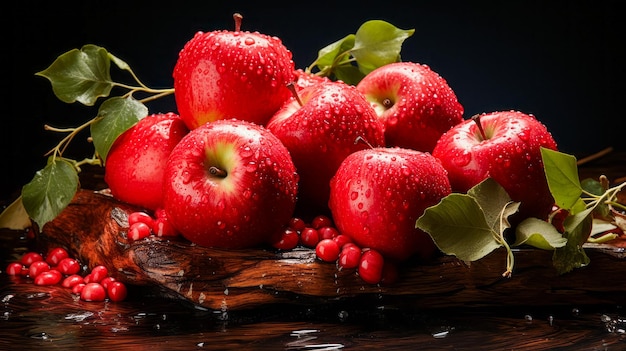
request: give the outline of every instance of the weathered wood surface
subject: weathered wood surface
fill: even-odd
[[[127,215],[136,209],[107,196],[90,190],[80,190],[70,206],[58,218],[44,226],[41,240],[51,245],[63,245],[84,263],[92,267],[98,264],[106,265],[117,278],[129,284],[154,286],[167,295],[215,310],[238,310],[273,304],[303,304],[349,300],[372,299],[384,303],[424,309],[460,306],[607,304],[623,305],[626,301],[626,260],[622,248],[610,245],[590,247],[586,250],[592,264],[563,275],[558,275],[552,266],[551,252],[530,249],[515,251],[515,269],[511,278],[502,278],[506,260],[505,251],[497,251],[468,266],[453,257],[445,256],[428,263],[410,263],[401,269],[399,281],[388,287],[364,284],[354,271],[337,271],[336,265],[315,260],[314,251],[305,249],[283,252],[262,249],[237,251],[210,249],[192,245],[183,240],[168,240],[152,237],[134,242],[126,240]]]

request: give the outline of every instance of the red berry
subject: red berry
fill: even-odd
[[[108,276],[108,270],[105,266],[101,265],[98,265],[93,268],[90,274],[91,277],[90,282],[101,282],[101,280]]]
[[[35,278],[40,274],[42,273],[50,270],[50,266],[47,262],[43,261],[36,261],[31,264],[29,268],[29,275],[31,278]]]
[[[323,215],[319,215],[315,217],[314,217],[311,223],[311,226],[316,229],[318,229],[324,227],[331,227],[332,225],[332,220],[327,216]]]
[[[294,217],[290,219],[288,227],[298,232],[300,232],[305,229],[306,225],[305,221],[302,219],[298,217]]]
[[[93,282],[93,277],[91,273],[90,273],[86,275],[85,275],[83,279],[84,279],[84,283],[86,284],[92,282]]]
[[[23,265],[27,266],[27,267],[31,265],[33,262],[42,261],[44,260],[42,256],[38,253],[34,252],[27,252],[27,253],[23,255],[20,261]]]
[[[24,266],[21,263],[17,262],[11,262],[13,263],[9,263],[6,269],[6,273],[9,275],[18,276],[16,275],[21,275],[21,272]]]
[[[73,274],[68,276],[62,281],[61,285],[66,288],[72,288],[76,285],[81,283],[84,284],[84,278],[77,274]]]
[[[151,216],[144,212],[132,212],[128,217],[128,223],[131,228],[133,224],[138,223],[144,223],[151,227],[153,226],[154,219]]]
[[[82,291],[86,285],[87,283],[84,282],[80,283],[80,282],[72,286],[72,293],[79,295],[80,295]]]
[[[68,252],[63,248],[58,247],[51,250],[48,253],[45,260],[49,265],[54,266],[58,265],[61,260],[65,258],[68,258],[69,256]]]
[[[100,281],[100,284],[106,289],[107,289],[109,284],[117,280],[113,277],[109,276],[104,278]]]
[[[146,224],[147,223],[140,222],[136,222],[130,226],[128,233],[128,238],[135,241],[138,240],[148,237],[151,233],[151,227]]]
[[[313,248],[319,243],[320,239],[319,235],[318,230],[311,227],[305,227],[307,228],[303,229],[300,235],[300,243],[304,246],[311,248]]]
[[[280,250],[289,250],[293,249],[297,246],[299,241],[299,237],[296,231],[295,231],[290,228],[286,228],[282,231],[281,231],[272,244],[273,247]]]
[[[382,277],[383,268],[384,262],[384,258],[377,250],[370,249],[362,253],[359,264],[358,268],[358,272],[361,279],[367,283],[372,284],[377,284],[381,281]]]
[[[320,240],[327,239],[332,239],[337,236],[339,235],[339,233],[337,229],[333,227],[329,226],[325,226],[318,229]]]
[[[127,290],[126,286],[122,283],[118,281],[112,281],[108,286],[106,289],[109,297],[111,301],[121,301],[125,299],[127,295]]]
[[[85,285],[80,292],[80,296],[81,300],[88,301],[104,301],[106,297],[106,291],[100,283],[92,282]]]
[[[326,262],[333,262],[337,260],[339,256],[340,249],[338,245],[334,240],[330,239],[322,239],[316,246],[316,253],[317,257]]]
[[[80,263],[75,259],[67,257],[63,259],[58,263],[57,268],[62,274],[67,275],[77,274],[80,271],[81,267]]]
[[[343,247],[339,255],[338,262],[338,267],[345,269],[352,269],[356,268],[359,264],[361,256],[361,249],[357,246],[353,244],[352,245],[348,244]]]
[[[35,277],[34,281],[35,285],[53,285],[57,284],[61,281],[62,277],[62,274],[58,271],[59,270],[54,269],[43,272],[42,272]]]
[[[340,248],[343,248],[345,244],[353,242],[352,241],[352,240],[349,236],[341,234],[338,235],[332,238],[335,242],[336,241]]]

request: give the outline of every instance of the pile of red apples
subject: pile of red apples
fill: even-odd
[[[386,260],[401,262],[414,257],[427,260],[437,250],[430,236],[416,228],[415,223],[425,210],[452,192],[464,192],[488,177],[495,179],[515,201],[521,202],[519,217],[547,218],[554,202],[547,185],[541,159],[540,147],[556,150],[556,143],[544,125],[531,115],[517,111],[493,111],[464,119],[464,108],[445,79],[426,65],[415,62],[398,62],[382,66],[370,72],[356,85],[330,80],[295,67],[291,53],[277,37],[255,32],[225,31],[197,32],[181,50],[173,74],[177,112],[158,113],[145,117],[116,140],[105,162],[105,179],[114,197],[143,208],[165,214],[171,225],[186,239],[200,246],[233,249],[252,248],[270,244],[293,218],[329,214],[338,231],[360,247],[377,250]]]

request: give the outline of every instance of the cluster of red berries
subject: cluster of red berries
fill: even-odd
[[[32,278],[35,285],[46,286],[60,284],[66,288],[71,289],[72,293],[79,295],[82,301],[103,301],[107,299],[114,301],[123,301],[127,295],[127,289],[125,285],[109,275],[108,269],[102,265],[97,266],[84,276],[80,274],[82,268],[79,261],[70,257],[67,251],[63,248],[58,247],[50,250],[45,257],[38,253],[33,251],[25,253],[18,262],[9,263],[6,269],[7,274]]]
[[[179,234],[169,221],[165,212],[161,209],[157,209],[154,214],[154,218],[147,213],[138,211],[130,213],[128,219],[129,224],[128,239],[133,240],[139,240],[152,235],[163,237],[167,237],[178,236]]]
[[[299,246],[315,249],[316,255],[321,261],[335,263],[339,270],[354,269],[363,281],[370,284],[389,284],[397,280],[397,270],[394,264],[385,261],[383,255],[373,248],[362,248],[355,244],[349,236],[339,233],[328,216],[318,214],[309,224],[302,219],[297,217],[292,218],[286,227],[276,235],[272,241],[272,247],[281,250],[291,250]]]

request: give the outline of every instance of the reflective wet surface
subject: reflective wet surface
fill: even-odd
[[[96,350],[221,350],[241,348],[250,349],[287,350],[385,349],[462,350],[626,350],[626,311],[617,305],[600,306],[583,304],[579,306],[482,308],[476,307],[423,310],[402,310],[390,305],[357,305],[345,302],[315,306],[280,305],[266,306],[243,311],[215,311],[200,309],[182,302],[165,299],[154,289],[129,286],[129,297],[123,302],[84,302],[60,286],[47,287],[35,286],[29,278],[8,276],[4,271],[7,263],[20,257],[28,248],[26,239],[14,232],[2,231],[1,236],[2,271],[0,278],[0,350],[68,350],[73,349]]]

